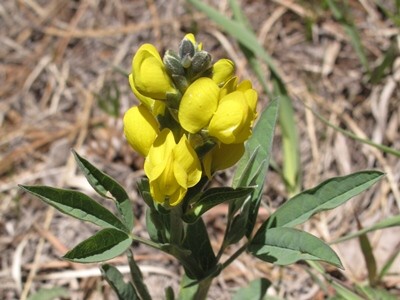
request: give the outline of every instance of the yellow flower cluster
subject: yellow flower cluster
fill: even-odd
[[[131,147],[145,157],[144,169],[149,181],[151,194],[155,201],[170,206],[178,205],[183,199],[188,189],[196,185],[204,174],[210,178],[215,171],[227,168],[235,164],[244,153],[244,142],[250,137],[252,125],[256,117],[257,94],[248,79],[239,83],[234,74],[235,69],[233,62],[227,59],[222,59],[213,64],[210,54],[202,49],[202,44],[197,43],[193,34],[187,34],[180,44],[179,53],[168,50],[162,59],[156,48],[150,44],[144,44],[139,48],[132,61],[132,72],[129,76],[129,82],[133,92],[140,101],[141,105],[130,108],[124,116],[124,133]]]

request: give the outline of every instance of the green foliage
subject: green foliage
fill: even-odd
[[[65,254],[63,258],[74,262],[85,263],[90,263],[106,261],[118,256],[127,250],[130,246],[133,240],[128,234],[119,230],[112,228],[106,228],[96,233],[96,234],[80,243],[71,250]]]
[[[38,197],[46,203],[54,207],[60,211],[75,218],[85,221],[93,223],[103,228],[112,227],[127,232],[129,232],[123,223],[107,209],[86,195],[80,192],[72,190],[61,189],[45,186],[24,186],[20,185],[21,188],[30,193]]]
[[[253,134],[247,143],[245,154],[239,162],[233,181],[233,187],[240,187],[253,186],[254,190],[249,203],[243,201],[233,202],[230,204],[229,215],[230,219],[240,208],[241,211],[235,222],[238,224],[246,224],[246,235],[249,236],[253,230],[260,204],[262,192],[269,164],[270,156],[273,140],[273,136],[279,110],[279,102],[276,100],[271,102],[261,115],[253,130]],[[227,225],[229,230],[230,224]]]
[[[198,195],[198,199],[196,199],[191,208],[186,211],[182,217],[185,222],[190,223],[196,222],[204,213],[212,208],[217,205],[223,203],[228,203],[231,201],[240,201],[247,198],[253,192],[253,188],[239,188],[235,189],[227,187],[223,187],[219,188],[215,188],[209,189],[202,193]]]
[[[327,180],[316,187],[301,193],[290,199],[276,210],[269,218],[264,226],[271,227],[294,226],[303,223],[316,213],[334,208],[346,202],[351,198],[365,190],[382,178],[384,174],[378,171],[362,171],[345,176],[332,178]]]
[[[110,198],[114,200],[117,208],[122,218],[124,225],[131,231],[134,225],[134,218],[132,205],[128,195],[121,185],[112,178],[106,174],[99,170],[88,161],[79,155],[73,150],[74,156],[79,167],[84,174],[87,180],[90,184],[95,190],[98,194],[106,198]],[[109,197],[110,194],[113,198]]]
[[[291,228],[284,227],[272,228],[267,229],[264,227],[259,229],[247,249],[256,257],[264,261],[280,265],[285,265],[292,264],[300,260],[321,260],[329,263],[335,266],[342,268],[340,260],[334,251],[326,244],[316,237],[306,232]]]
[[[271,283],[270,281],[264,278],[259,278],[261,279],[252,280],[254,281],[250,282],[248,286],[240,289],[234,294],[232,300],[240,300],[244,299],[255,300],[262,300],[264,297]]]
[[[118,87],[115,81],[112,82],[107,84],[102,88],[102,89],[99,94],[95,94],[96,98],[97,98],[99,107],[106,113],[113,117],[117,118],[119,117],[120,105],[120,92]]]
[[[63,298],[68,298],[69,296],[69,292],[64,288],[59,287],[55,287],[53,288],[43,288],[39,290],[28,298],[28,300],[50,300],[62,297]]]
[[[106,280],[116,293],[119,300],[124,300],[131,299],[133,300],[140,299],[131,283],[126,283],[121,272],[117,268],[109,264],[105,264],[100,267],[100,269],[103,275]]]
[[[367,227],[354,233],[347,235],[336,240],[330,244],[334,244],[342,242],[359,236],[376,230],[383,229],[396,226],[400,226],[400,215],[397,215],[390,218],[388,218],[373,225],[369,227]]]
[[[369,72],[370,70],[368,60],[365,53],[358,30],[352,21],[352,17],[350,15],[350,10],[344,1],[329,0],[325,0],[325,1],[332,13],[334,18],[340,23],[348,36],[353,47],[359,59],[365,70],[365,71]]]

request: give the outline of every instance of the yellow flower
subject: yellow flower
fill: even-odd
[[[252,125],[256,116],[257,92],[251,87],[251,83],[249,81],[245,81],[239,85],[235,91],[224,96],[220,99],[217,110],[215,112],[209,124],[208,129],[209,135],[215,137],[224,144],[241,143],[250,138]]]
[[[150,183],[150,192],[155,201],[162,203],[166,202],[171,206],[176,206],[182,201],[188,189],[198,183],[202,174],[200,162],[194,150],[189,143],[185,135],[182,136],[178,144],[175,141],[173,134],[168,128],[163,129],[154,142],[145,160],[144,169]]]
[[[213,70],[212,79],[220,86],[224,85],[225,83],[226,82],[234,76],[235,68],[234,64],[231,60],[227,59],[219,59],[213,66]]]
[[[208,178],[211,178],[213,173],[216,171],[225,169],[230,167],[234,165],[243,155],[245,150],[244,143],[232,144],[224,144],[220,143],[222,144],[217,145],[210,151],[205,155],[203,159],[203,163],[204,171]]]
[[[157,136],[159,132],[159,125],[157,121],[151,112],[142,104],[141,105],[132,107],[125,113],[123,121],[124,125],[124,132],[128,142],[134,150],[146,157],[150,148]]]
[[[157,50],[152,44],[144,44],[139,48],[132,61],[132,73],[129,78],[129,80],[132,90],[137,97],[147,105],[149,105],[150,100],[165,100],[167,92],[173,93],[175,90],[172,82],[166,71],[165,67]]]
[[[178,118],[181,125],[185,130],[191,133],[195,133],[207,126],[218,106],[218,99],[220,90],[217,84],[212,79],[205,77],[201,77],[194,82],[188,87],[181,100],[178,113]]]

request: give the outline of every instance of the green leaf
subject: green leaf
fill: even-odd
[[[194,223],[188,225],[186,231],[186,236],[182,246],[191,251],[191,257],[196,260],[197,265],[201,268],[202,272],[205,274],[216,266],[216,258],[211,245],[207,230],[204,223],[201,218]]]
[[[275,211],[263,225],[265,227],[291,227],[303,223],[316,213],[334,208],[342,204],[354,196],[360,193],[370,187],[384,176],[383,172],[375,171],[362,171],[345,176],[332,178],[325,181],[316,187],[301,193],[290,199]]]
[[[134,259],[133,254],[131,250],[130,250],[126,252],[128,253],[127,254],[130,270],[133,285],[135,289],[139,295],[140,300],[151,300],[151,297],[148,291],[148,289],[143,280],[143,277],[140,269],[136,263]]]
[[[234,244],[241,240],[245,235],[247,231],[247,226],[249,215],[249,210],[251,206],[251,199],[247,199],[243,204],[240,213],[234,216],[230,225],[226,230],[227,230],[226,235],[224,239],[224,244],[229,245]]]
[[[262,185],[257,187],[259,191],[262,187],[268,166],[273,140],[275,127],[279,109],[279,101],[274,99],[261,114],[253,130],[252,135],[246,144],[246,150],[244,156],[239,160],[235,174],[233,178],[233,187],[246,187],[253,181],[255,176],[257,176],[256,184]],[[259,173],[260,167],[264,162],[263,170]]]
[[[140,299],[131,283],[126,283],[124,280],[123,275],[117,268],[109,264],[105,264],[100,267],[101,271],[106,280],[115,292],[119,300],[131,300]]]
[[[74,262],[85,263],[90,263],[106,261],[118,256],[128,249],[132,243],[132,239],[125,232],[112,228],[106,228],[96,233],[96,234],[80,243],[71,250],[65,254],[63,258]]]
[[[343,268],[340,260],[334,251],[325,243],[316,237],[308,233],[292,228],[280,227],[278,228],[269,228],[271,229],[260,228],[249,246],[248,250],[255,256],[261,260],[279,265],[285,265],[292,264],[300,260],[321,260],[338,267]]]
[[[104,228],[111,227],[117,228],[124,231],[128,231],[124,224],[114,215],[107,209],[83,193],[73,190],[61,189],[45,186],[20,186],[23,190],[36,196],[46,203],[54,207],[63,213],[84,221],[90,222]]]
[[[51,300],[53,299],[62,297],[63,298],[69,298],[70,296],[68,291],[64,288],[59,287],[56,287],[52,288],[42,288],[37,291],[37,292],[30,296],[29,296],[28,300]]]
[[[351,138],[352,139],[360,142],[364,144],[366,144],[386,153],[393,155],[397,157],[400,157],[400,151],[397,150],[393,148],[380,144],[375,143],[371,140],[362,138],[353,133],[353,132],[346,130],[331,123],[320,114],[311,108],[306,105],[304,106],[311,111],[318,119],[326,125],[332,128],[346,136]]]
[[[99,170],[87,160],[79,155],[78,153],[72,150],[77,163],[79,167],[82,171],[90,184],[101,196],[115,200],[116,206],[119,212],[122,217],[123,222],[127,228],[131,231],[134,225],[134,220],[133,209],[132,204],[127,193],[121,185],[111,177]],[[113,198],[110,197],[111,194]]]
[[[275,95],[280,96],[281,102],[281,107],[279,117],[279,123],[282,133],[283,161],[282,175],[286,186],[290,195],[297,194],[300,190],[300,157],[298,135],[297,130],[296,119],[292,105],[291,100],[287,94],[282,84],[276,81],[274,91]]]
[[[393,217],[384,220],[376,224],[369,227],[367,227],[361,230],[356,232],[340,238],[330,243],[330,244],[334,244],[342,242],[359,236],[375,230],[383,229],[391,227],[400,226],[400,214]]]
[[[363,298],[362,298],[345,286],[338,281],[334,280],[333,279],[331,283],[332,285],[332,286],[335,290],[339,296],[343,297],[344,300],[363,300]]]
[[[370,286],[366,286],[356,285],[358,291],[359,289],[360,294],[363,294],[364,298],[370,300],[394,300],[399,299],[398,297],[386,290],[381,288],[374,288]]]
[[[259,278],[261,279],[252,280],[254,281],[250,282],[248,286],[240,289],[233,295],[232,300],[241,300],[245,299],[252,300],[262,300],[266,293],[271,283],[270,281],[264,278]]]
[[[345,14],[345,13],[349,14],[350,10],[351,11],[347,5],[344,5],[344,7],[339,7],[334,0],[325,0],[329,7],[334,17],[342,26],[350,39],[350,43],[351,43],[359,59],[365,70],[369,72],[369,67],[368,60],[365,53],[363,45],[362,46],[360,35],[356,27],[352,21],[352,17]],[[341,3],[346,4],[344,2]]]
[[[238,199],[245,199],[253,192],[253,188],[239,188],[235,189],[227,187],[222,187],[220,188],[213,188],[206,190],[192,206],[189,210],[187,210],[183,216],[183,220],[188,223],[192,223],[196,221],[207,211],[217,205],[226,202],[230,201],[234,201]]]
[[[367,235],[365,234],[359,236],[359,242],[362,253],[367,267],[369,284],[372,286],[375,285],[377,277],[377,266],[376,261],[371,244]],[[362,228],[358,218],[356,218],[357,224],[360,230],[361,227]]]

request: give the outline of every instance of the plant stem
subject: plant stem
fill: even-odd
[[[230,257],[221,265],[221,267],[220,271],[221,271],[231,264],[231,263],[245,251],[246,251],[247,247],[250,242],[248,241],[243,245]]]
[[[153,248],[158,250],[162,250],[159,244],[156,243],[150,240],[142,238],[138,236],[131,234],[131,238],[135,241],[139,242]]]
[[[212,282],[213,278],[214,277],[209,277],[199,283],[197,291],[193,298],[193,300],[202,300],[207,299],[208,292]]]

